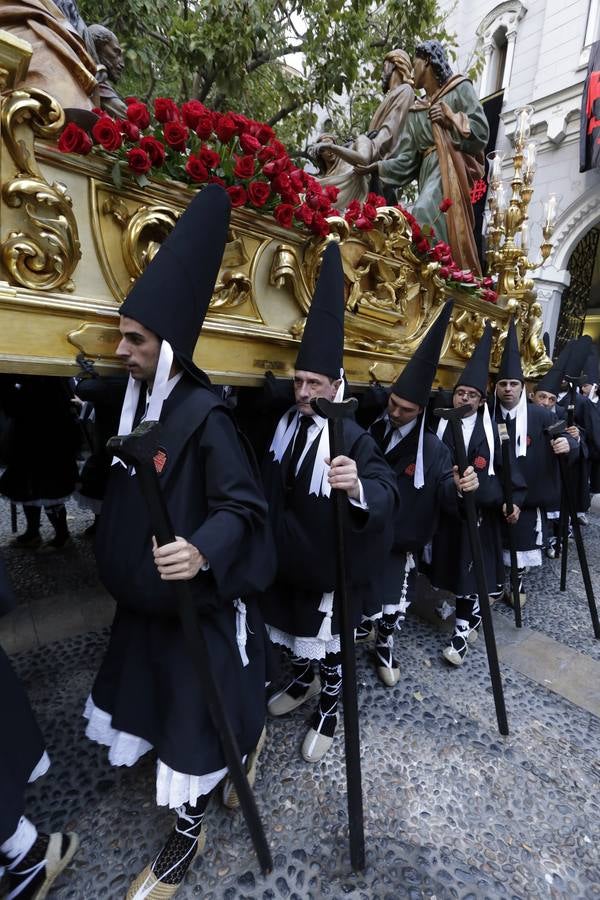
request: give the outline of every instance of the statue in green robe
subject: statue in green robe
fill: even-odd
[[[409,112],[395,157],[382,160],[369,166],[357,167],[358,173],[377,171],[383,183],[400,188],[417,179],[420,193],[411,211],[420,225],[434,225],[436,236],[450,245],[454,259],[462,267],[481,273],[473,232],[474,218],[470,196],[472,184],[483,175],[483,155],[489,137],[489,127],[482,107],[470,81],[463,76],[453,75],[440,42],[426,40],[416,48],[414,63],[414,87],[425,89],[425,99],[417,100]],[[445,198],[453,202],[445,214],[440,215],[440,204]]]

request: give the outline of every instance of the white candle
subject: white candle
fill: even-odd
[[[554,194],[550,194],[545,203],[544,215],[545,225],[548,228],[553,228],[555,224],[556,220],[558,205],[558,197]]]
[[[525,170],[524,168],[525,175],[528,181],[531,181],[535,172],[536,166],[536,155],[537,147],[535,142],[529,142],[525,150],[524,156]]]
[[[524,255],[528,255],[527,254],[529,247],[529,224],[527,220],[522,222],[520,229],[520,243],[521,249]]]

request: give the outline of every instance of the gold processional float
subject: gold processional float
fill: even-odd
[[[536,379],[550,366],[541,337],[542,319],[528,271],[526,248],[518,249],[514,237],[531,195],[517,169],[510,202],[494,206],[489,255],[492,271],[500,275],[498,303],[486,302],[467,288],[450,287],[439,275],[440,263],[422,260],[414,249],[409,224],[397,208],[381,208],[372,231],[358,232],[337,216],[329,220],[332,232],[326,239],[278,226],[274,218],[246,209],[233,210],[229,240],[195,360],[218,383],[258,385],[268,369],[281,377],[291,373],[324,247],[329,239],[340,242],[347,288],[344,362],[349,383],[361,387],[375,379],[390,384],[413,353],[449,296],[456,300],[438,371],[439,385],[451,385],[480,338],[487,318],[495,331],[491,365],[498,366],[510,314],[515,313],[527,378]],[[57,150],[57,140],[66,122],[62,108],[48,93],[34,88],[19,89],[32,51],[28,44],[0,31],[0,371],[71,376],[80,371],[75,359],[80,352],[95,362],[98,371],[108,373],[120,367],[116,357],[118,307],[191,198],[190,189],[181,183],[153,181],[142,189],[128,178],[118,190],[112,182],[110,162],[102,154],[66,155]]]

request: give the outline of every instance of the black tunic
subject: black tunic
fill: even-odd
[[[556,414],[546,408],[532,403],[527,403],[527,448],[525,456],[516,456],[516,418],[510,418],[506,423],[511,442],[512,456],[516,463],[527,487],[527,493],[518,522],[510,526],[503,522],[503,547],[508,550],[508,528],[514,536],[516,549],[522,552],[541,548],[541,544],[537,542],[537,534],[536,530],[539,508],[542,513],[559,509],[561,485],[558,460],[552,449],[550,438],[544,430],[558,421]],[[577,442],[567,435],[571,450],[568,458],[571,465],[580,456]],[[496,422],[503,422],[500,404],[496,403]]]
[[[2,700],[2,714],[3,726],[0,732],[0,844],[4,843],[16,830],[20,816],[24,813],[24,791],[31,775],[44,753],[45,748],[43,738],[33,714],[28,698],[4,651],[0,647],[0,696]],[[14,598],[2,558],[0,556],[0,615],[14,607]]]
[[[184,376],[164,403],[161,418],[163,425],[161,484],[176,534],[192,542],[209,561],[210,571],[200,572],[190,583],[207,641],[211,661],[241,751],[246,754],[255,746],[264,723],[264,636],[257,610],[246,594],[263,590],[273,577],[274,561],[265,503],[256,473],[229,414],[214,394]],[[219,741],[209,716],[206,699],[187,650],[175,609],[170,582],[161,581],[153,561],[150,523],[137,478],[119,464],[112,468],[97,537],[96,549],[100,578],[118,602],[110,643],[92,691],[94,704],[112,716],[112,727],[143,738],[155,747],[160,759],[173,770],[190,775],[203,775],[222,769],[225,764]],[[243,667],[237,642],[235,599],[245,599],[248,609],[247,653],[250,665]]]
[[[318,436],[304,457],[291,491],[285,489],[285,479],[291,444],[280,463],[269,452],[263,464],[263,478],[278,555],[277,579],[260,600],[265,621],[269,626],[294,637],[316,638],[325,615],[318,609],[323,593],[335,591],[337,579],[334,510],[331,497],[309,494],[310,481],[318,445]],[[394,513],[398,499],[394,476],[385,462],[372,438],[354,422],[346,419],[344,423],[344,454],[355,460],[369,510],[358,509],[348,501],[345,536],[348,586],[353,626],[360,624],[363,609],[373,590],[376,573],[380,572],[392,542]],[[338,604],[334,602],[331,630],[332,636],[340,635]]]
[[[430,431],[425,429],[423,445],[424,485],[418,490],[414,485],[414,479],[421,421],[420,417],[413,429],[390,450],[384,453],[384,458],[395,474],[400,501],[394,520],[394,536],[392,549],[384,568],[382,592],[383,603],[390,604],[397,601],[403,580],[407,553],[413,554],[415,565],[425,545],[430,542],[437,528],[441,508],[451,515],[458,515],[458,496],[453,477],[450,450]],[[371,426],[370,432],[382,451],[387,421],[382,419]],[[371,615],[374,611],[368,610],[366,614]]]
[[[467,462],[473,466],[479,478],[479,486],[474,495],[478,517],[478,526],[488,593],[498,593],[504,584],[504,570],[500,527],[503,498],[501,482],[502,464],[498,435],[494,426],[495,445],[494,452],[494,476],[488,473],[489,451],[480,410],[470,439],[467,454]],[[460,596],[478,593],[472,562],[472,557],[466,520],[453,517],[442,511],[439,527],[433,541],[432,551],[431,582],[436,588],[442,588]],[[517,465],[512,465],[513,501],[521,508],[525,497],[525,484]],[[454,446],[451,429],[448,425],[443,436],[443,442],[449,447],[455,463]]]

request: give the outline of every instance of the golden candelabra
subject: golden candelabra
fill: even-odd
[[[536,145],[530,138],[533,109],[529,106],[518,110],[512,160],[513,171],[509,191],[502,178],[503,155],[495,152],[488,156],[489,204],[489,223],[487,231],[487,255],[489,274],[497,277],[497,292],[507,302],[513,299],[518,301],[533,299],[533,281],[528,275],[529,271],[539,268],[549,257],[553,246],[551,240],[557,218],[558,198],[555,194],[550,194],[544,204],[544,215],[542,225],[543,240],[540,246],[541,259],[536,262],[529,261],[529,207],[533,191],[532,185],[536,167]]]

